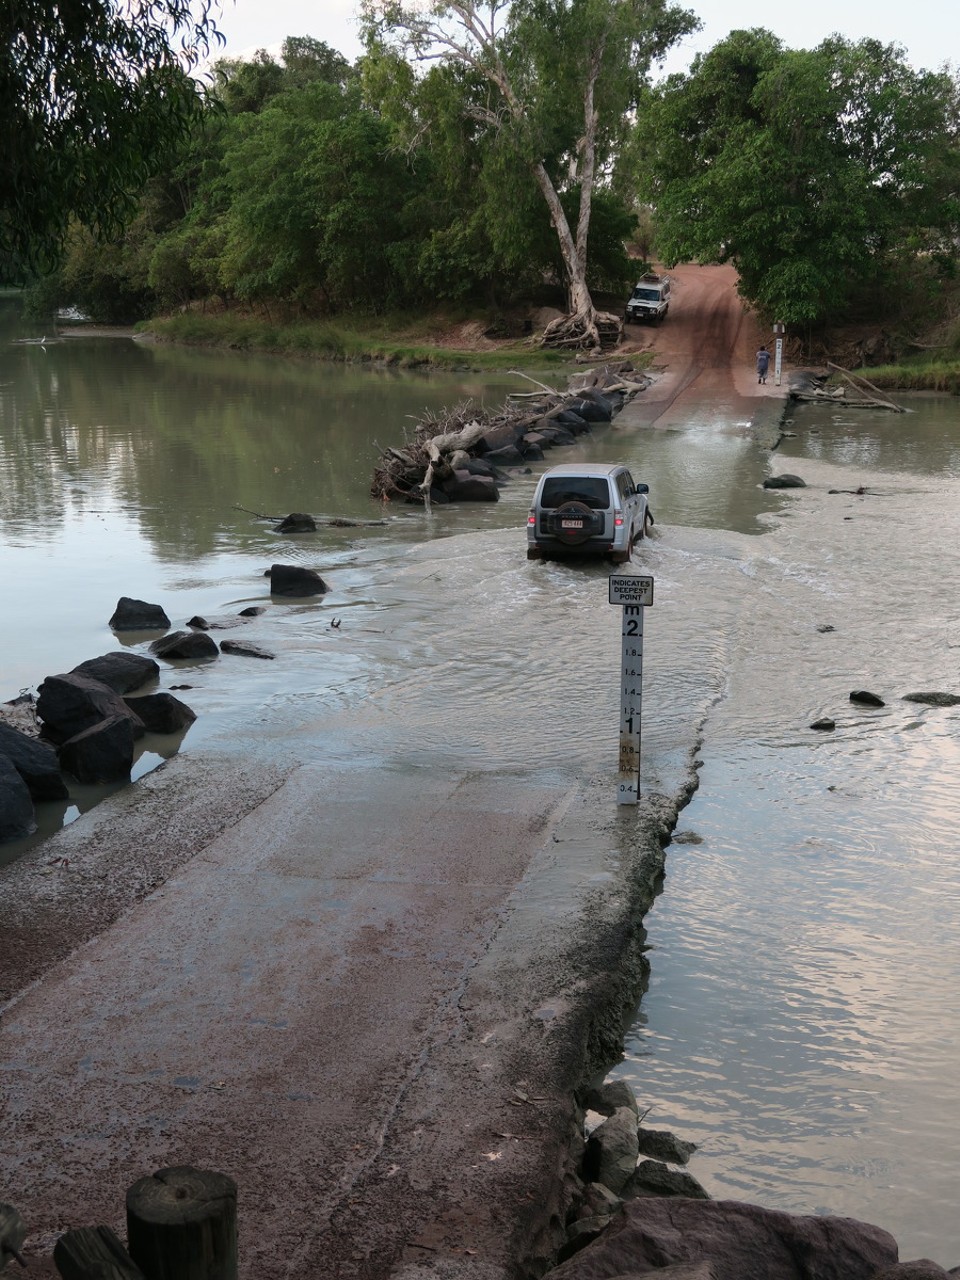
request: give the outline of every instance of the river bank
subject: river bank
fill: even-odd
[[[137,326],[137,334],[147,340],[308,358],[375,363],[403,368],[530,369],[575,364],[571,355],[538,346],[534,336],[561,313],[555,307],[531,305],[498,317],[440,312],[434,314],[276,322],[268,318],[233,312],[218,314],[198,311],[154,318]],[[818,366],[830,361],[863,373],[885,390],[950,392],[960,391],[960,358],[946,346],[930,343],[941,354],[934,356],[915,344],[916,356],[902,362],[880,361],[892,345],[883,323],[864,323],[828,330],[817,338],[815,350],[805,352],[797,340],[786,337],[785,356],[795,364]],[[714,279],[723,279],[725,288],[735,292],[736,276],[732,269],[681,264],[670,271],[674,286],[670,317],[660,326],[626,325],[621,343],[606,358],[634,360],[639,368],[655,367],[660,359],[671,351],[678,312],[696,320],[705,339],[710,327],[708,296]],[[737,308],[757,342],[773,343],[750,313],[745,313],[737,298]],[[609,296],[597,304],[619,313],[621,301]]]

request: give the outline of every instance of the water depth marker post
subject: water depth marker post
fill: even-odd
[[[653,604],[654,578],[647,575],[610,575],[609,580],[609,603],[622,605],[622,651],[619,758],[618,804],[637,804],[639,797],[639,780],[641,729],[644,609]]]

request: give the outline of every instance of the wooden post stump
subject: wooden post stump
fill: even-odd
[[[144,1280],[143,1273],[135,1264],[114,1232],[106,1225],[92,1228],[80,1228],[65,1233],[56,1243],[53,1258],[59,1274],[66,1280]]]
[[[15,1259],[25,1266],[20,1250],[26,1237],[26,1226],[21,1216],[13,1206],[0,1202],[0,1272],[4,1271],[6,1265],[11,1259]]]
[[[129,1253],[148,1280],[237,1280],[237,1187],[233,1180],[224,1174],[180,1166],[160,1170],[152,1176],[139,1179],[127,1191],[126,1204]]]

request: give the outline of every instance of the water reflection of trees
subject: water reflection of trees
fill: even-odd
[[[235,503],[274,515],[300,509],[319,515],[379,516],[380,510],[367,493],[379,445],[400,441],[404,425],[426,408],[487,392],[498,401],[515,381],[482,379],[469,375],[425,378],[392,372],[140,345],[133,341],[76,338],[46,348],[20,346],[4,363],[11,383],[0,392],[0,520],[18,536],[40,538],[58,532],[69,516],[121,510],[138,521],[144,537],[167,559],[190,560],[230,546],[253,548],[262,541],[262,530],[233,508]]]

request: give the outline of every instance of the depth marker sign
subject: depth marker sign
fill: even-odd
[[[622,659],[619,758],[618,804],[637,804],[639,796],[639,778],[641,731],[644,609],[653,604],[654,577],[645,575],[610,575],[609,580],[609,603],[622,605]]]

